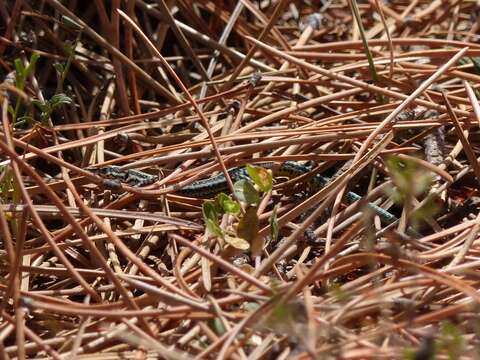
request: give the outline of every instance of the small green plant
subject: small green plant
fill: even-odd
[[[393,155],[387,162],[387,166],[391,177],[395,187],[389,190],[389,194],[396,203],[410,207],[413,199],[427,192],[430,188],[433,180],[431,174],[419,166],[415,161],[402,159]],[[422,207],[416,210],[413,214],[409,213],[412,220],[416,223],[432,217],[438,210],[434,197],[428,196]]]
[[[235,182],[234,187],[234,195],[237,200],[224,193],[218,194],[213,201],[211,200],[205,202],[202,207],[203,218],[209,232],[213,235],[223,240],[228,244],[237,249],[244,250],[251,249],[252,253],[257,254],[261,251],[262,245],[258,235],[260,226],[257,211],[257,206],[261,200],[261,193],[265,194],[272,189],[273,180],[270,172],[262,167],[247,165],[246,169],[248,174],[252,181],[244,179]],[[225,213],[236,217],[236,229],[223,229],[220,227],[219,220]],[[275,209],[271,221],[273,233],[278,234],[278,226],[276,218],[276,211]],[[245,203],[245,209],[242,211],[241,203]]]
[[[19,90],[23,92],[25,88],[27,79],[34,70],[37,62],[40,56],[36,53],[32,53],[29,61],[27,66],[25,67],[20,59],[16,58],[14,62],[15,70],[15,87]],[[21,100],[18,96],[14,107],[9,104],[8,111],[12,117],[13,124],[16,123],[21,103]]]
[[[62,23],[67,27],[77,32],[77,37],[73,43],[66,41],[64,47],[64,52],[68,55],[65,63],[58,63],[54,64],[57,74],[57,86],[54,94],[50,99],[44,100],[33,98],[31,102],[40,112],[40,123],[46,126],[50,126],[49,120],[54,110],[62,106],[71,104],[73,100],[63,92],[64,83],[74,57],[76,48],[80,40],[82,32],[82,27],[71,19],[67,17],[63,16]],[[33,53],[30,59],[28,66],[24,67],[20,59],[15,59],[16,79],[16,88],[22,91],[25,89],[26,81],[29,75],[34,72],[35,66],[39,58],[39,54]],[[18,125],[24,122],[34,122],[35,120],[32,114],[27,113],[18,119],[17,123],[18,112],[20,107],[20,99],[18,99],[14,108],[9,109],[13,119],[13,124]]]
[[[63,93],[59,93],[52,96],[49,100],[43,101],[37,99],[33,99],[32,102],[40,111],[40,122],[45,125],[48,125],[48,120],[55,109],[63,105],[67,105],[72,103],[72,99]]]
[[[430,186],[432,182],[432,178],[430,174],[423,169],[418,167],[414,161],[401,159],[395,156],[391,156],[387,162],[387,166],[392,179],[396,187],[396,191],[392,191],[393,198],[395,202],[400,203],[404,202],[412,197],[415,197],[425,192]]]
[[[271,190],[273,181],[272,173],[263,167],[253,166],[247,163],[246,168],[248,174],[253,181],[259,188],[263,192],[265,193]]]
[[[235,195],[239,200],[244,202],[250,205],[257,205],[260,201],[260,197],[258,192],[255,188],[251,182],[245,179],[235,182],[233,190]]]

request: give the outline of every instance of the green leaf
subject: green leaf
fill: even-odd
[[[430,219],[439,212],[440,208],[439,204],[439,200],[442,201],[432,194],[425,199],[424,200],[423,205],[419,208],[413,213],[413,220],[417,222],[422,221],[426,219]]]
[[[271,172],[264,168],[258,166],[254,166],[247,164],[246,169],[248,174],[255,184],[259,187],[261,191],[266,192],[271,191],[273,182]]]
[[[260,201],[260,197],[257,191],[254,187],[248,180],[243,179],[238,181],[234,184],[234,194],[240,201],[244,201],[248,204],[258,204]]]
[[[219,237],[223,237],[224,235],[222,230],[218,224],[218,223],[213,221],[210,219],[205,219],[205,223],[207,227],[208,230],[214,235]]]
[[[36,53],[32,53],[28,66],[25,68],[22,63],[20,59],[15,59],[14,63],[16,71],[16,86],[21,90],[23,90],[25,86],[25,82],[30,73],[33,72],[35,66],[38,59],[39,59],[40,55]]]
[[[42,101],[38,99],[32,99],[31,101],[33,105],[34,105],[43,113],[49,112],[51,108],[50,109],[50,104],[47,102]]]
[[[218,215],[217,209],[214,203],[210,201],[205,201],[202,207],[202,211],[204,218],[209,219],[216,221],[217,221]]]
[[[218,206],[218,207],[222,209],[224,213],[235,214],[239,213],[240,211],[240,204],[236,201],[235,201],[229,196],[224,193],[219,193],[216,197],[215,201]]]
[[[206,201],[202,206],[202,212],[204,220],[208,230],[213,234],[220,237],[223,237],[223,232],[218,223],[218,218],[219,214],[215,205],[212,201]]]
[[[24,72],[25,76],[25,78],[30,75],[31,71],[32,73],[40,56],[39,54],[34,52],[31,56],[30,59],[29,63],[27,67]]]
[[[70,104],[72,103],[72,99],[65,94],[64,93],[61,93],[53,95],[49,101],[50,104],[52,109],[56,109],[55,108],[65,104]]]
[[[65,66],[61,63],[57,63],[53,64],[53,66],[56,70],[59,73],[57,74],[62,74],[65,70]]]
[[[16,73],[16,87],[21,90],[25,89],[24,88],[26,76],[25,75],[25,70],[21,61],[22,60],[18,58],[14,60],[14,64]]]
[[[251,245],[258,236],[259,230],[259,220],[257,214],[257,207],[249,207],[241,219],[238,225],[237,232],[238,236],[246,240]]]
[[[31,116],[25,115],[26,116],[22,116],[17,119],[16,126],[18,126],[23,123],[31,123],[29,124],[35,123],[35,119]]]
[[[22,77],[24,78],[25,69],[21,61],[22,60],[18,58],[14,60],[14,64],[16,72],[17,77]]]
[[[279,232],[278,220],[277,216],[277,212],[278,204],[274,206],[271,217],[270,217],[271,237],[272,241],[274,242],[277,240]]]
[[[397,189],[397,193],[393,194],[395,202],[401,202],[408,198],[417,196],[429,189],[432,181],[431,175],[422,168],[419,167],[414,161],[401,159],[396,156],[392,156],[388,159],[387,164],[388,170]]]

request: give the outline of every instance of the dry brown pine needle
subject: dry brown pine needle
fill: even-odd
[[[287,359],[470,359],[479,357],[480,179],[479,155],[480,7],[477,1],[324,0],[320,1],[253,0],[61,1],[6,0],[0,3],[0,272],[0,358],[5,359]]]

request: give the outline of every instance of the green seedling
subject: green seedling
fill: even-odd
[[[257,212],[257,206],[262,199],[261,195],[271,191],[273,184],[271,172],[261,167],[247,165],[247,172],[252,181],[244,179],[235,182],[234,187],[234,195],[237,200],[224,193],[218,194],[214,200],[209,200],[204,203],[202,207],[203,218],[208,231],[213,235],[222,239],[227,243],[237,249],[245,250],[250,248],[253,254],[259,254],[263,247],[263,243],[258,235],[260,227]],[[236,228],[233,232],[221,228],[219,218],[225,214],[233,215],[238,220]],[[274,214],[271,219],[272,229],[272,237],[276,238],[278,235],[278,225],[276,217],[276,208],[274,208]],[[242,212],[240,201],[246,204],[246,210]]]

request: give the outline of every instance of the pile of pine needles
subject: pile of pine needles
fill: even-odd
[[[479,320],[480,208],[479,123],[480,46],[478,40],[480,5],[475,1],[343,0],[339,1],[167,0],[87,1],[9,0],[0,2],[0,294],[0,351],[2,358],[105,359],[115,358],[348,359],[384,358],[389,359],[470,358],[479,357]],[[274,179],[274,190],[267,190],[254,210],[253,242],[248,249],[225,240],[205,225],[207,199],[180,195],[178,189],[232,168],[269,161],[278,164],[296,160],[333,180],[321,190],[308,191],[308,179]],[[370,201],[399,218],[389,225],[367,208]],[[216,226],[236,234],[238,215],[224,214]],[[107,168],[130,176],[127,181],[102,177]],[[356,191],[365,200],[349,205],[341,194]]]

